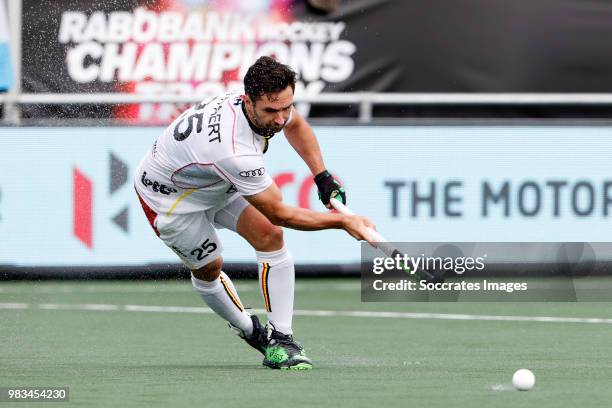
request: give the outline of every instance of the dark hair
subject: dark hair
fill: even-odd
[[[296,74],[290,67],[279,62],[273,58],[268,56],[262,56],[249,68],[244,78],[245,92],[250,98],[254,102],[263,95],[268,95],[273,93],[277,93],[285,89],[288,85],[295,91]]]

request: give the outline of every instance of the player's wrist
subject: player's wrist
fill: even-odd
[[[349,221],[350,217],[344,214],[336,214],[340,217],[339,222],[339,228],[344,230],[348,230]]]
[[[314,176],[314,180],[317,185],[321,184],[323,181],[327,179],[332,177],[328,170],[324,169],[324,170],[320,172]]]
[[[336,198],[344,204],[346,204],[346,193],[343,187],[333,176],[329,171],[324,170],[313,177],[317,186],[319,198],[325,206],[329,206],[331,198]]]

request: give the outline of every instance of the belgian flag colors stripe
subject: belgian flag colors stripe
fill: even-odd
[[[244,308],[238,299],[238,297],[232,292],[230,287],[224,278],[221,275],[220,279],[223,286],[227,294],[239,310],[243,312]]]
[[[262,276],[261,280],[263,297],[264,297],[265,308],[267,312],[272,312],[271,308],[269,296],[268,285],[268,279],[270,268],[269,262],[268,264],[264,262],[263,265],[262,272]]]

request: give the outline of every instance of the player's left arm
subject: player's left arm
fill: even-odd
[[[338,181],[326,170],[318,141],[311,127],[303,117],[293,107],[291,119],[284,129],[284,133],[287,139],[293,148],[304,161],[307,165],[313,175],[319,191],[319,197],[325,206],[331,209],[330,198],[334,197],[346,204],[346,194],[344,189]]]
[[[292,108],[291,119],[284,128],[284,132],[287,139],[293,148],[300,156],[308,166],[313,176],[315,176],[325,170],[325,167],[319,144],[313,130],[304,118],[299,114],[295,108]]]

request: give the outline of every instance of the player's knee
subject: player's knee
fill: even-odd
[[[257,243],[258,247],[255,248],[256,250],[261,251],[271,251],[278,250],[282,248],[284,244],[283,239],[283,231],[280,227],[270,224],[262,230]]]
[[[196,270],[192,270],[192,273],[195,278],[206,281],[213,281],[218,278],[221,272],[223,261],[222,257],[219,257],[203,267]]]

